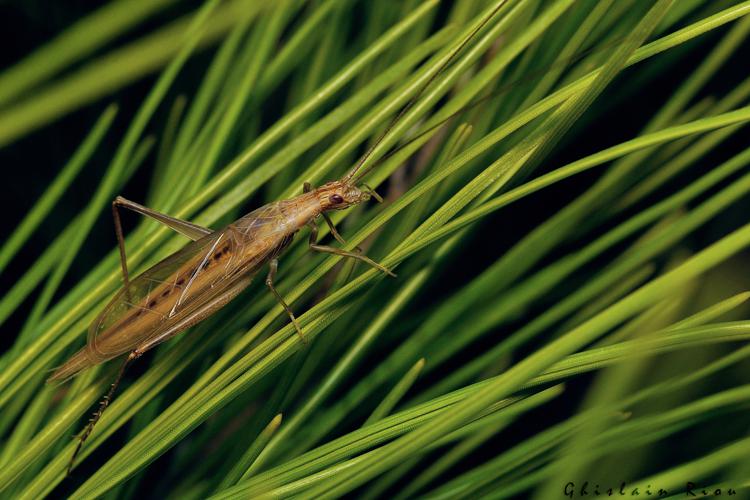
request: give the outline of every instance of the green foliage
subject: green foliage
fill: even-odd
[[[679,491],[687,482],[747,489],[748,437],[732,421],[743,416],[750,397],[747,381],[750,329],[745,305],[750,221],[735,209],[750,193],[750,148],[738,152],[729,145],[750,119],[750,78],[706,95],[716,74],[743,61],[739,52],[750,32],[750,1],[583,1],[351,2],[343,0],[263,2],[210,0],[193,13],[132,41],[112,42],[175,2],[114,0],[0,75],[0,144],[11,149],[17,139],[154,71],[159,74],[113,151],[105,151],[110,164],[98,170],[90,160],[113,133],[114,103],[80,135],[82,143],[0,249],[0,272],[8,273],[40,224],[84,170],[99,180],[98,188],[0,300],[0,323],[22,318],[12,346],[0,357],[0,496],[34,498],[65,494],[75,498],[163,496],[175,498],[338,497],[354,492],[367,498],[558,497],[568,481]],[[213,228],[230,222],[249,205],[298,194],[304,180],[317,184],[342,175],[372,143],[366,182],[386,193],[386,203],[332,213],[351,249],[358,247],[399,274],[396,280],[334,256],[310,255],[302,234],[281,259],[278,289],[295,311],[309,344],[303,344],[261,281],[210,318],[138,361],[144,373],[126,380],[83,448],[72,479],[64,473],[76,443],[70,439],[113,377],[110,365],[94,368],[62,386],[44,385],[47,373],[83,344],[88,325],[121,284],[119,261],[115,248],[80,277],[70,267],[88,240],[114,238],[94,231],[111,198],[147,178],[149,207]],[[183,245],[185,239],[145,220],[126,236],[130,271],[140,272]],[[658,99],[639,133],[613,122],[610,109],[635,108]],[[687,78],[664,96],[652,97],[652,87],[689,59]],[[540,207],[541,223],[516,208],[518,203]],[[416,97],[398,122],[377,144],[388,123]],[[193,68],[200,49],[211,56],[207,67]],[[623,139],[601,141],[602,130],[617,131]],[[508,231],[496,215],[518,218]],[[505,248],[487,259],[477,248]],[[590,151],[567,163],[564,152]]]

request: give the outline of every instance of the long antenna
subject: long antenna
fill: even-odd
[[[405,107],[397,114],[384,131],[367,151],[363,155],[352,170],[342,179],[346,182],[350,182],[351,180],[378,146],[406,113],[412,108],[415,103],[436,78],[452,63],[455,58],[482,28],[488,23],[508,0],[501,0],[485,19],[475,28],[471,32],[450,54],[448,58],[411,99],[407,103]]]

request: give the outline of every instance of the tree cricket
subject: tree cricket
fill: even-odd
[[[120,253],[124,285],[89,327],[87,344],[56,370],[48,381],[64,381],[90,367],[128,353],[119,373],[80,437],[78,445],[68,469],[68,474],[80,449],[111,400],[127,366],[150,349],[203,320],[225,305],[249,285],[256,273],[267,264],[266,285],[287,314],[303,343],[304,335],[292,311],[274,286],[279,254],[292,242],[296,233],[305,226],[310,227],[309,248],[315,251],[358,259],[394,277],[392,272],[365,255],[319,244],[316,218],[323,217],[335,239],[345,245],[326,211],[345,209],[373,198],[383,201],[374,191],[365,186],[356,187],[356,168],[342,179],[330,182],[314,189],[306,182],[301,195],[262,206],[220,230],[214,231],[161,213],[120,197],[112,202],[114,223]],[[157,220],[194,240],[186,246],[131,280],[127,268],[123,235],[119,212],[120,208],[126,208]]]
[[[394,118],[385,130],[345,176],[316,188],[305,182],[302,194],[290,199],[276,201],[260,207],[221,229],[216,231],[161,213],[118,196],[112,203],[113,219],[119,250],[124,285],[89,327],[86,345],[55,370],[47,382],[66,381],[88,368],[127,354],[116,377],[83,431],[78,436],[78,443],[67,469],[69,475],[81,448],[112,399],[128,365],[148,351],[208,317],[228,303],[249,285],[254,277],[264,266],[268,266],[265,283],[277,301],[284,309],[301,340],[305,342],[304,334],[293,312],[274,286],[280,256],[301,229],[308,227],[310,231],[308,246],[311,250],[359,260],[395,278],[390,270],[361,253],[319,244],[317,218],[323,218],[335,239],[342,244],[346,243],[336,229],[327,212],[346,209],[374,198],[381,203],[383,199],[361,180],[378,163],[362,168],[367,159],[438,75],[442,73],[469,42],[492,18],[505,2],[500,2],[447,56],[445,60]],[[128,271],[120,212],[121,207],[154,219],[189,238],[193,241],[131,280]]]

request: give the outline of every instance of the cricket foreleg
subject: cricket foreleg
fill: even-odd
[[[137,350],[130,353],[122,365],[115,379],[111,385],[107,393],[103,398],[99,405],[98,409],[93,414],[86,426],[78,437],[78,442],[67,468],[67,475],[69,476],[75,464],[75,461],[84,443],[92,432],[94,427],[112,400],[116,390],[129,364],[139,357],[143,354]]]
[[[286,312],[289,317],[299,336],[303,343],[308,343],[302,332],[300,325],[299,325],[295,316],[290,308],[276,289],[274,285],[274,281],[278,268],[278,259],[274,259],[269,262],[269,270],[265,282],[276,299]]]
[[[309,247],[313,250],[320,252],[343,256],[356,259],[366,263],[371,266],[393,277],[397,276],[392,271],[364,255],[360,253],[347,251],[333,247],[317,244],[318,228],[314,221],[310,221],[308,225],[311,231],[309,239]]]
[[[344,245],[347,243],[342,236],[338,232],[333,222],[328,214],[322,213],[323,218],[328,226],[331,233],[334,237],[340,244]],[[358,252],[361,252],[361,249],[358,248],[354,249]]]

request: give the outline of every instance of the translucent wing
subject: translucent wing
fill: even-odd
[[[87,352],[99,361],[110,359],[132,350],[175,322],[187,312],[196,308],[229,286],[241,276],[246,260],[242,258],[244,248],[233,230],[225,229],[210,234],[186,246],[144,272],[131,281],[128,287],[123,287],[93,322],[89,327]]]

